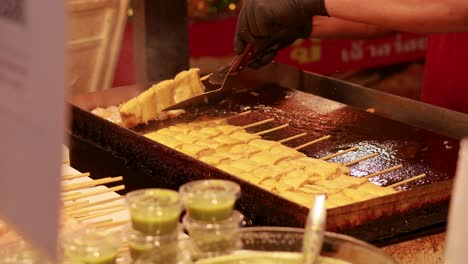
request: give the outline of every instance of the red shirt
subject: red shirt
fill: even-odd
[[[425,102],[457,111],[461,112],[468,113],[468,32],[462,33],[434,35],[430,36],[428,44],[424,77],[422,91],[422,100]]]

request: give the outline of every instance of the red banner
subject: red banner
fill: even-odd
[[[391,37],[368,40],[323,40],[311,39],[298,41],[290,47],[280,52],[276,59],[277,61],[304,69],[313,72],[324,74],[329,74],[336,72],[387,65],[424,58],[427,42],[426,36],[407,34],[399,34]]]
[[[321,40],[311,39],[298,41],[292,46],[280,52],[276,59],[277,61],[298,67],[306,70],[323,74],[329,74],[334,72],[386,65],[413,60],[424,58],[427,41],[425,36],[413,34],[399,34],[394,36],[382,38],[366,40]],[[201,23],[195,23],[190,26],[190,53],[192,57],[228,56],[233,54],[233,41],[236,25],[236,19],[226,19],[228,20],[213,21]]]
[[[326,40],[310,39],[298,41],[290,47],[283,50],[278,54],[276,60],[305,70],[322,74],[327,74],[358,69],[381,66],[416,60],[424,58],[427,41],[425,36],[405,33],[390,37],[367,40]],[[233,42],[237,19],[226,19],[213,21],[192,23],[189,28],[190,46],[190,54],[192,58],[207,57],[221,57],[233,55]],[[120,59],[116,71],[115,86],[133,83],[132,43],[132,28],[129,23],[125,31]]]

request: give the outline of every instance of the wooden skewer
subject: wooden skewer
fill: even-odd
[[[83,173],[74,175],[66,175],[62,176],[62,180],[71,180],[79,178],[89,177],[90,175],[90,174],[88,171],[87,173]]]
[[[336,154],[331,154],[327,156],[320,158],[320,160],[328,160],[335,157],[339,156],[352,151],[358,150],[359,148],[360,147],[356,146],[351,148],[335,153]]]
[[[125,204],[119,203],[117,204],[112,204],[99,207],[87,208],[70,212],[69,215],[73,216],[74,217],[78,217],[86,215],[90,213],[105,210],[119,208],[125,207]]]
[[[401,164],[387,169],[385,169],[381,171],[370,174],[363,177],[360,178],[367,178],[367,179],[372,177],[380,175],[386,173],[402,168],[404,166]]]
[[[246,115],[251,113],[251,110],[247,110],[249,111],[242,112],[238,114],[224,118],[224,120],[228,120],[242,116]]]
[[[404,166],[400,164],[400,165],[395,166],[378,172],[376,172],[359,178],[362,179],[368,179],[372,177],[376,176],[392,171],[396,170]],[[370,182],[367,180],[366,180],[361,183],[352,185],[347,188],[353,189],[356,189],[365,184]]]
[[[209,73],[211,74],[208,74],[200,78],[200,81],[204,81],[210,78],[213,74],[214,73]]]
[[[420,174],[420,175],[413,177],[410,178],[399,182],[388,186],[384,186],[387,188],[394,188],[405,184],[419,179],[423,178],[427,176],[426,174]]]
[[[95,182],[98,180],[89,180],[89,181],[72,184],[64,185],[62,188],[62,193],[79,190],[96,186]],[[108,180],[112,177],[101,178],[100,180]],[[82,188],[73,188],[76,186],[78,187],[83,186]]]
[[[120,185],[115,187],[102,189],[103,190],[98,190],[90,192],[85,193],[81,193],[74,195],[66,195],[66,196],[61,199],[66,202],[66,201],[77,200],[84,198],[101,194],[109,192],[116,192],[125,189],[125,185]]]
[[[289,126],[288,124],[285,124],[277,127],[262,131],[255,133],[255,135],[262,135],[270,133],[281,129],[285,128]]]
[[[114,198],[97,201],[98,202],[89,203],[89,201],[85,201],[86,203],[74,206],[76,207],[70,207],[70,211],[74,211],[92,207],[108,203],[111,203],[120,200],[124,199],[124,197],[120,196],[118,197],[114,197]],[[81,203],[79,202],[74,202],[77,203]]]
[[[128,245],[124,246],[122,246],[118,249],[117,254],[117,256],[123,255],[127,253],[128,253],[129,249],[128,250]],[[118,256],[116,260],[118,261],[115,263],[122,263],[124,262],[119,262],[118,258]]]
[[[92,227],[93,227],[97,225],[101,225],[107,223],[113,222],[113,220],[114,219],[110,218],[108,219],[107,219],[99,221],[88,223],[85,224]]]
[[[317,143],[328,139],[332,137],[329,135],[327,135],[309,142],[299,146],[293,149],[298,150],[304,148]]]
[[[64,186],[62,191],[65,192],[73,191],[92,187],[99,185],[104,184],[115,182],[124,180],[123,179],[122,175],[117,177],[109,177],[91,181],[80,183],[72,184]]]
[[[79,207],[84,205],[89,204],[89,201],[87,200],[83,200],[85,201],[79,201],[64,205],[63,207],[67,210],[70,210],[72,208]]]
[[[75,218],[79,221],[83,221],[96,218],[99,217],[112,214],[113,213],[119,212],[125,210],[125,209],[123,206],[120,208],[109,210],[102,212],[91,214],[81,217],[77,217]]]
[[[70,197],[73,196],[77,196],[82,194],[84,193],[77,191],[79,192],[67,193],[62,193],[62,198]],[[66,202],[66,200],[62,200],[65,202]]]
[[[279,143],[283,143],[299,138],[307,135],[307,133],[302,133],[300,134],[286,138],[278,141]]]
[[[351,166],[356,164],[360,162],[365,160],[370,159],[378,155],[378,153],[374,153],[369,155],[368,155],[364,157],[358,159],[344,164],[346,166]]]
[[[126,220],[122,220],[120,221],[116,221],[109,223],[105,223],[100,225],[96,225],[93,227],[101,229],[104,228],[112,228],[114,227],[123,225],[128,223],[130,221]]]
[[[265,120],[264,120],[254,123],[247,125],[241,127],[244,129],[245,129],[260,125],[268,123],[274,121],[274,118],[270,118]]]

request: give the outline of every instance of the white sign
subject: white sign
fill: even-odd
[[[65,117],[64,100],[66,59],[65,40],[65,0],[0,0],[0,154],[0,215],[24,237],[40,250],[51,257],[55,257],[57,242],[58,224],[59,220],[60,176],[62,145],[64,138],[64,121]]]
[[[446,242],[446,246],[445,263],[466,263],[468,258],[467,244],[468,240],[468,226],[466,220],[468,217],[468,194],[467,190],[468,186],[468,137],[461,142],[457,166],[456,176],[454,181],[454,185],[452,193],[448,223],[448,227]]]

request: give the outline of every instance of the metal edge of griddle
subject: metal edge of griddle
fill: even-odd
[[[372,108],[374,114],[397,121],[453,138],[458,139],[468,136],[468,115],[466,114],[439,107],[411,99],[383,92],[327,77],[309,73],[305,73],[302,90],[338,102],[365,110]]]
[[[235,181],[241,184],[242,194],[238,207],[257,225],[275,225],[301,227],[305,224],[307,208],[297,204],[208,165],[202,163],[186,155],[146,138],[135,132],[121,127],[72,105],[72,125],[71,134],[72,140],[80,140],[102,150],[101,154],[95,157],[83,157],[97,161],[90,166],[100,166],[101,155],[107,152],[111,154],[114,161],[105,164],[124,163],[127,168],[126,172],[122,172],[125,181],[139,182],[139,187],[144,181],[146,186],[160,186],[175,189],[187,181],[208,178],[221,178]],[[419,187],[408,191],[345,206],[329,209],[328,230],[335,231],[353,236],[368,241],[383,240],[396,236],[401,233],[412,231],[428,226],[442,223],[446,220],[451,181],[438,184]],[[72,155],[71,162],[75,165],[75,149],[71,148]],[[137,180],[133,170],[143,171]],[[88,171],[92,172],[93,168],[87,167]],[[128,186],[131,190],[136,186]],[[86,156],[86,152],[81,155]]]
[[[273,63],[258,70],[246,69],[239,77],[238,83],[245,81],[251,82],[258,86],[268,84],[275,84],[286,88],[299,90],[350,106],[365,110],[372,108],[374,114],[419,128],[427,130],[446,136],[458,139],[468,136],[468,114],[458,112],[414,100],[368,88],[340,80],[310,72],[306,72],[287,65],[276,63]]]

